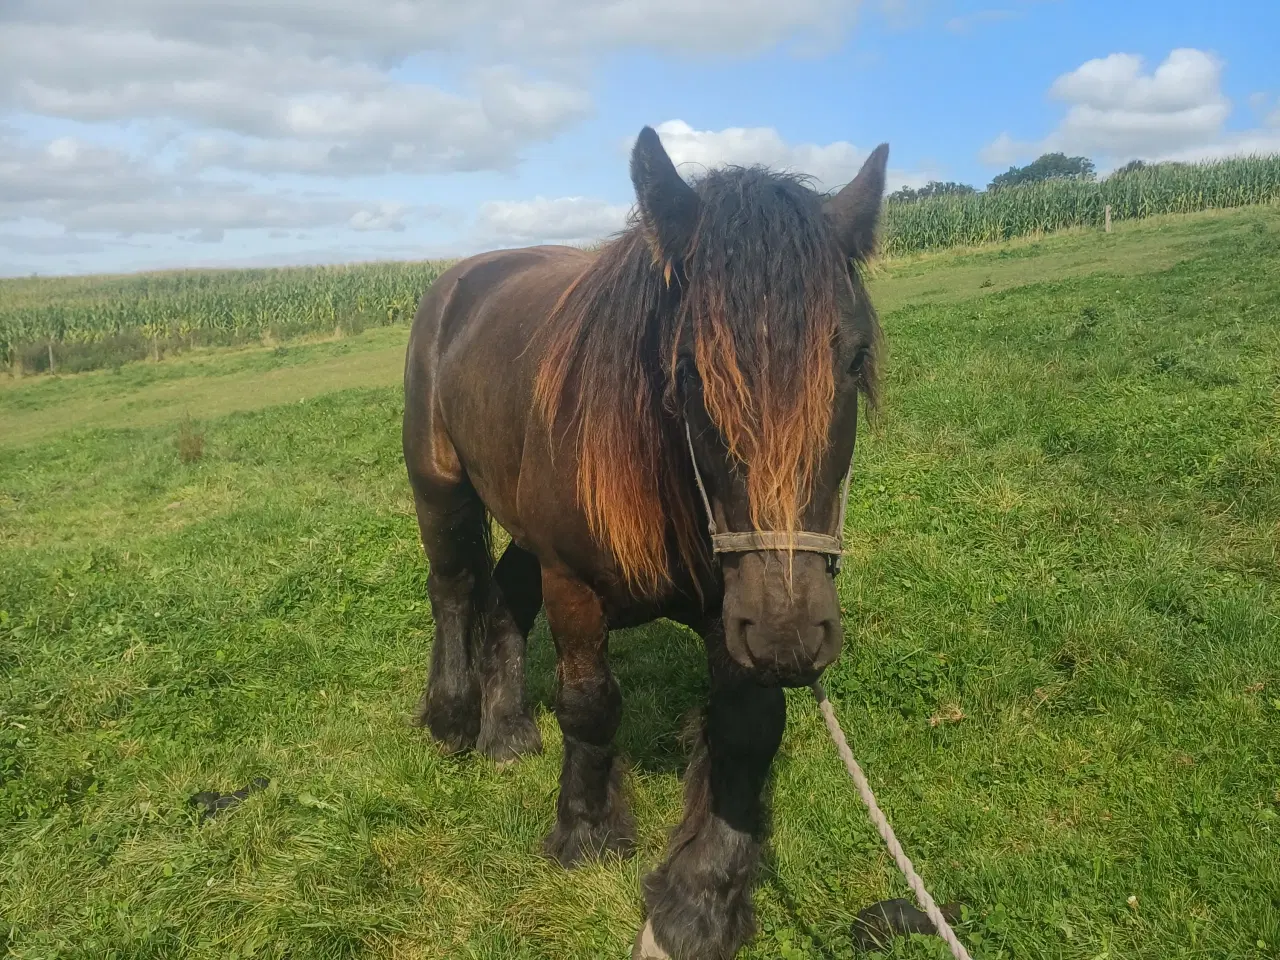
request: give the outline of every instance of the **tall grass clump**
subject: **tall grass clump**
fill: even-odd
[[[1101,181],[1052,180],[964,195],[935,197],[909,202],[891,202],[886,205],[883,247],[888,255],[898,255],[942,248],[983,244],[1074,227],[1103,225],[1106,206],[1111,205],[1113,221],[1277,202],[1280,198],[1280,156],[1242,158],[1196,164],[1157,164],[1113,175]]]
[[[199,462],[203,458],[204,452],[205,436],[203,430],[198,429],[192,420],[189,413],[180,421],[175,443],[180,462],[187,464]]]

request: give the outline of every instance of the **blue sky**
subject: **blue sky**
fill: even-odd
[[[495,246],[592,240],[617,228],[632,201],[625,152],[642,124],[656,125],[683,172],[723,162],[762,162],[809,172],[826,188],[846,182],[877,142],[890,142],[893,186],[939,178],[985,185],[995,173],[1051,149],[1089,155],[1103,172],[1133,157],[1191,159],[1280,150],[1280,3],[1054,0],[467,0],[186,0],[13,0],[0,11],[0,274],[101,272],[182,266],[323,262],[463,254]]]

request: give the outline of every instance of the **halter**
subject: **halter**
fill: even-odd
[[[833,576],[839,573],[842,557],[842,542],[849,489],[853,465],[852,458],[843,479],[840,506],[835,536],[807,531],[770,531],[718,532],[711,506],[698,466],[687,417],[684,424],[695,480],[706,511],[713,552],[716,554],[762,550],[796,550],[824,554],[829,557],[829,565]]]

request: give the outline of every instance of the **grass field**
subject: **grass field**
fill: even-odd
[[[681,723],[706,686],[700,651],[691,635],[666,623],[614,634],[614,663],[626,699],[619,743],[628,758],[640,853],[566,874],[535,854],[551,823],[561,741],[550,710],[551,644],[541,620],[531,643],[532,683],[547,753],[500,771],[482,758],[442,759],[406,720],[421,687],[432,634],[421,554],[398,445],[403,326],[277,348],[208,349],[76,376],[0,379],[0,947],[16,958],[623,958],[640,919],[639,874],[655,863],[680,807]],[[1111,236],[1092,232],[884,262],[873,281],[889,344],[884,417],[860,438],[841,586],[849,640],[827,686],[881,803],[934,895],[973,908],[960,930],[976,958],[1277,958],[1280,945],[1280,209],[1260,208],[1120,224]],[[757,898],[761,930],[744,957],[850,958],[849,922],[861,906],[904,893],[803,690],[795,692],[773,791],[776,832]],[[271,785],[203,826],[186,802],[198,790],[235,790],[262,775]],[[943,958],[939,941],[919,937],[896,945],[894,957]]]

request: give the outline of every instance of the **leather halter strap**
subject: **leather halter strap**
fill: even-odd
[[[795,550],[825,554],[831,557],[833,572],[839,572],[842,556],[842,541],[852,469],[852,459],[843,480],[840,506],[835,536],[807,531],[770,531],[718,532],[711,506],[698,466],[688,422],[685,418],[685,432],[695,479],[706,513],[714,554],[763,550]]]

